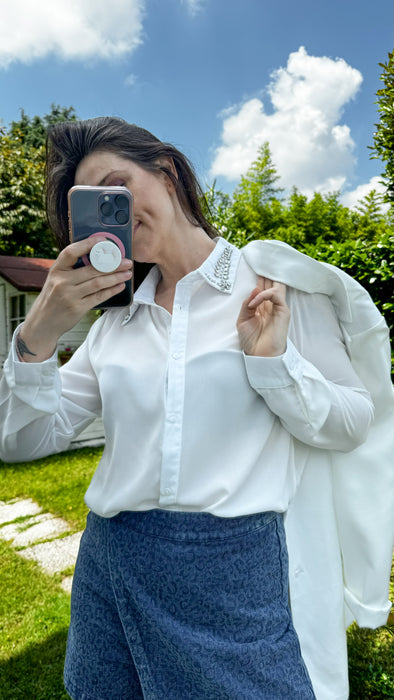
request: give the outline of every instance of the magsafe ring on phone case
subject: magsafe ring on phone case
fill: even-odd
[[[100,241],[94,245],[89,254],[81,257],[85,265],[91,264],[95,269],[101,272],[111,272],[117,269],[125,255],[125,248],[123,243],[119,237],[109,232],[97,232],[88,237],[91,238],[100,237],[106,240]]]
[[[99,272],[108,273],[115,271],[120,265],[122,258],[121,252],[118,246],[113,242],[109,240],[99,241],[94,245],[89,254],[90,262],[93,267]]]

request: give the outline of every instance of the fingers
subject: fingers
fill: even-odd
[[[100,240],[105,240],[104,235],[103,238],[93,238],[89,237],[85,239],[72,243],[62,250],[57,259],[56,263],[58,268],[65,270],[72,269],[77,262],[83,255],[87,255],[95,244]]]
[[[238,317],[237,322],[237,327],[238,327],[243,323],[248,320],[254,315],[255,311],[254,309],[252,310],[248,308],[250,297],[242,303]]]
[[[255,311],[263,301],[270,301],[270,290],[272,290],[272,281],[262,276],[258,276],[257,281],[257,286],[252,291],[250,295],[242,304],[237,323],[240,324],[250,319],[255,315]],[[268,290],[268,296],[265,295]]]
[[[78,260],[84,256],[89,254],[94,245],[100,241],[106,241],[104,234],[103,236],[91,237],[72,243],[62,250],[55,264],[58,269],[65,270],[73,269]],[[128,259],[123,259],[121,265],[124,267],[131,267],[131,261],[127,260],[128,264],[124,261]]]
[[[248,303],[248,309],[256,309],[262,302],[268,301],[274,304],[281,305],[285,302],[284,301],[282,291],[274,287],[258,292]]]
[[[86,265],[77,268],[73,267],[79,258],[87,253],[99,239],[81,241],[71,244],[61,252],[57,260],[52,267],[45,284],[42,294],[47,300],[45,308],[45,313],[52,315],[57,312],[60,320],[65,317],[70,318],[75,316],[76,322],[88,309],[106,301],[113,296],[123,291],[125,284],[132,276],[132,261],[124,258],[117,269],[111,273],[105,273],[98,271],[91,265]]]
[[[257,276],[257,285],[252,291],[248,299],[244,303],[247,307],[252,300],[263,291],[272,287],[272,281],[262,276]]]
[[[78,293],[82,301],[90,296],[93,300],[93,305],[101,303],[123,290],[126,282],[132,278],[132,271],[129,269],[123,270],[125,269],[109,274],[105,274],[99,273],[89,279],[82,282],[78,285]]]
[[[125,289],[125,282],[122,282],[112,287],[106,288],[101,289],[94,294],[85,297],[82,301],[89,301],[88,307],[89,309],[93,308],[99,304],[103,304],[108,300],[120,293]]]
[[[74,284],[79,285],[96,278],[100,278],[101,277],[105,279],[109,278],[126,271],[131,271],[133,267],[133,262],[126,258],[124,258],[117,269],[113,272],[109,273],[104,273],[97,270],[91,265],[85,265],[72,270]]]
[[[257,308],[263,301],[268,301],[278,305],[286,305],[286,286],[283,284],[278,282],[274,282],[266,278],[258,277],[258,286],[252,291],[247,304],[248,309],[252,310]]]
[[[258,275],[257,278],[257,287],[262,291],[271,287],[273,283],[273,281],[263,276]]]
[[[74,267],[78,260],[89,253],[93,246],[100,240],[105,240],[105,238],[100,239],[96,238],[85,239],[69,245],[60,253],[50,271],[50,278],[53,279],[63,280],[66,284],[79,287],[79,293],[81,293],[80,285],[92,280],[100,278],[102,283],[98,285],[100,288],[107,288],[119,283],[125,279],[130,279],[130,276],[122,277],[121,273],[125,272],[129,272],[133,265],[132,261],[124,257],[117,269],[114,273],[104,273],[97,270],[91,265],[85,265],[76,268]],[[118,277],[114,277],[117,273]]]

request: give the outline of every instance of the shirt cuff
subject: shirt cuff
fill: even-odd
[[[246,355],[244,354],[245,365],[248,378],[250,384],[254,389],[259,390],[281,388],[291,386],[301,380],[303,373],[304,360],[289,338],[287,341],[287,348],[284,354],[274,357],[265,357]]]
[[[27,393],[36,394],[38,388],[45,390],[53,387],[56,374],[58,369],[57,362],[57,348],[53,354],[52,357],[42,362],[24,362],[20,360],[16,351],[16,338],[22,324],[14,331],[10,353],[4,365],[4,374],[10,388],[14,390],[18,387],[30,387]]]

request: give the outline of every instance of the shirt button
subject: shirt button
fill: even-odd
[[[165,488],[163,494],[166,496],[170,496],[172,494],[172,490],[169,488]]]
[[[175,360],[181,359],[179,358],[181,357],[180,353],[175,352],[172,354],[172,358]]]
[[[167,417],[168,422],[173,423],[175,422],[176,418],[177,417],[173,414],[169,414]]]

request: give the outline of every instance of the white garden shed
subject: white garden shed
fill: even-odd
[[[0,374],[9,350],[14,330],[24,319],[42,288],[50,268],[54,261],[50,259],[20,257],[0,255]],[[90,311],[76,326],[61,337],[58,344],[59,356],[59,365],[63,362],[63,353],[70,354],[82,343],[96,317],[96,311]],[[104,442],[102,420],[97,420],[78,437],[77,444],[88,444]]]

